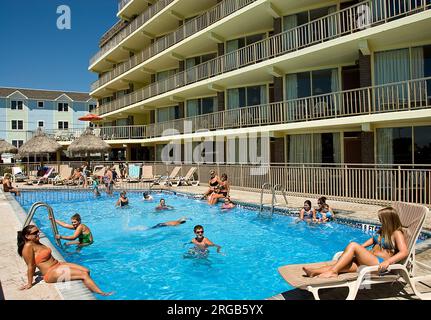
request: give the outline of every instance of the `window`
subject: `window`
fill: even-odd
[[[68,122],[66,121],[58,121],[58,129],[63,130],[69,129],[68,128]]]
[[[92,112],[96,107],[96,105],[94,104],[89,104],[89,112]]]
[[[22,140],[12,140],[12,145],[16,147],[17,148],[19,148],[23,145],[24,141]]]
[[[23,101],[18,101],[12,100],[11,103],[11,110],[23,110]]]
[[[37,107],[40,108],[44,108],[44,101],[38,101],[37,103]]]
[[[217,97],[207,97],[205,98],[189,100],[187,102],[187,117],[195,116],[209,113],[213,113],[217,108]]]
[[[166,107],[157,109],[157,122],[162,122],[174,120],[179,118],[179,111],[180,111],[178,106],[173,106],[169,107]]]
[[[23,130],[23,120],[11,120],[11,126],[12,130]]]
[[[289,135],[287,136],[288,146],[288,155],[290,163],[341,163],[341,152],[340,133],[317,133],[315,134],[305,134]]]
[[[248,106],[258,105],[267,103],[267,99],[266,92],[267,88],[266,84],[261,86],[254,86],[242,88],[228,89],[227,93],[228,101],[227,108],[229,109],[240,108]]]
[[[44,121],[38,121],[38,127],[44,127]]]
[[[58,111],[61,112],[68,112],[68,103],[58,103]]]

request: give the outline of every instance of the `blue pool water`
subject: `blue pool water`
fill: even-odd
[[[258,217],[256,211],[239,208],[223,213],[218,206],[210,206],[202,201],[166,194],[153,194],[155,202],[143,202],[139,193],[128,193],[131,204],[129,208],[123,209],[113,207],[118,195],[111,197],[104,195],[97,199],[61,201],[62,197],[54,197],[52,201],[43,194],[26,192],[20,200],[27,212],[35,198],[49,203],[53,208],[57,219],[68,221],[73,213],[80,213],[84,223],[90,227],[95,239],[94,244],[78,253],[72,247],[62,252],[66,260],[83,265],[91,269],[92,276],[102,290],[115,291],[114,296],[99,299],[264,299],[292,288],[278,275],[277,268],[285,264],[313,262],[331,259],[334,253],[341,250],[351,241],[364,242],[369,236],[360,230],[334,223],[318,226],[310,226],[303,223],[296,224],[294,217],[274,214],[272,219]],[[205,229],[205,236],[215,243],[221,245],[224,255],[217,254],[215,248],[211,248],[209,256],[204,259],[187,259],[183,256],[191,245],[184,245],[194,237],[193,226],[200,223]],[[177,219],[183,216],[193,219],[179,226],[145,230],[132,230],[136,227],[150,227],[158,223]],[[43,208],[35,217],[35,221],[53,243],[53,236]],[[166,199],[167,204],[175,206],[175,210],[158,212],[153,210],[161,197]],[[61,235],[71,235],[72,231],[59,227]]]

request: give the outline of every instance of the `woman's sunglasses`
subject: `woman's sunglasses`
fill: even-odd
[[[40,231],[39,230],[29,233],[29,235],[36,235],[40,233]]]

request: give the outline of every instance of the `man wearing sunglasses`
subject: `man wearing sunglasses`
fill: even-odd
[[[198,254],[205,255],[207,255],[209,251],[208,248],[209,247],[213,246],[217,247],[217,253],[220,253],[221,248],[222,247],[216,244],[215,244],[209,240],[210,239],[204,237],[204,231],[203,226],[197,224],[194,228],[194,232],[196,236],[196,237],[190,242],[194,244]]]

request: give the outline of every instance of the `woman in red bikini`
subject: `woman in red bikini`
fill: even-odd
[[[17,240],[18,244],[18,254],[23,257],[27,265],[27,275],[28,283],[21,288],[21,290],[30,289],[33,285],[33,279],[36,267],[40,270],[46,283],[53,283],[63,281],[78,280],[82,280],[84,283],[91,291],[104,296],[112,295],[112,291],[107,293],[100,290],[100,289],[89,275],[90,271],[86,268],[76,264],[58,261],[51,255],[51,249],[40,243],[39,240],[40,231],[35,225],[30,225],[18,232]]]

